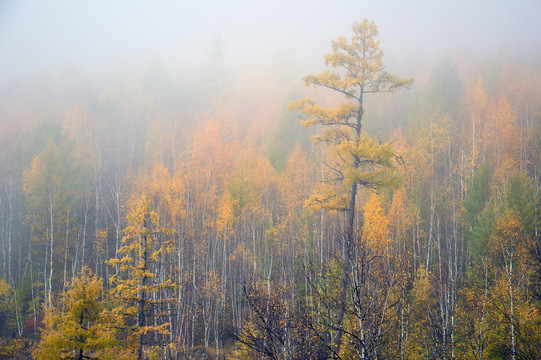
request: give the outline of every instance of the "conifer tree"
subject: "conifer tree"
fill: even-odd
[[[41,335],[41,341],[33,355],[38,359],[75,359],[79,360],[86,359],[132,359],[131,353],[118,345],[117,338],[118,329],[122,327],[122,319],[116,315],[114,311],[108,310],[102,297],[103,291],[101,282],[96,276],[91,274],[87,269],[83,269],[82,276],[74,278],[68,289],[61,298],[57,306],[51,306],[46,309],[46,315],[44,320],[45,328]]]
[[[120,266],[120,272],[111,278],[111,282],[114,286],[111,294],[122,301],[125,313],[128,317],[129,333],[138,341],[137,360],[143,359],[144,353],[145,333],[155,333],[165,335],[169,333],[170,323],[161,320],[154,310],[158,305],[168,300],[160,299],[159,293],[174,286],[170,280],[161,281],[157,276],[157,270],[163,255],[172,251],[172,242],[167,240],[161,242],[157,234],[171,234],[174,230],[159,228],[159,221],[157,213],[150,206],[150,202],[144,194],[132,204],[132,208],[127,217],[127,226],[124,231],[123,245],[118,251],[124,257],[117,259],[111,259],[107,264]]]
[[[313,138],[314,142],[329,145],[329,159],[325,164],[335,173],[334,182],[336,186],[326,188],[325,192],[314,194],[309,201],[312,205],[329,209],[345,211],[347,219],[344,239],[345,245],[343,271],[339,309],[336,326],[338,330],[333,341],[336,347],[340,349],[343,330],[343,321],[346,308],[346,289],[353,260],[355,216],[358,190],[362,187],[371,189],[391,185],[397,181],[391,173],[394,163],[394,153],[389,145],[380,143],[363,132],[364,103],[365,97],[370,94],[390,93],[400,88],[409,86],[413,80],[400,78],[385,71],[382,61],[383,53],[379,48],[378,31],[374,22],[365,19],[360,23],[354,24],[352,39],[341,37],[332,42],[332,52],[324,57],[326,65],[337,70],[326,70],[318,75],[309,75],[304,78],[306,86],[322,87],[345,96],[347,101],[334,108],[322,106],[310,99],[304,98],[290,104],[288,109],[301,112],[304,116],[302,122],[305,127],[320,126],[321,132]]]

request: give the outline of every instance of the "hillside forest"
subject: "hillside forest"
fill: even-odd
[[[486,57],[458,50],[426,65],[422,63],[404,73],[399,59],[387,68],[375,23],[365,20],[354,25],[351,33],[333,40],[319,72],[298,79],[280,65],[235,77],[223,69],[220,42],[213,43],[201,70],[193,76],[172,76],[157,59],[137,76],[124,76],[102,83],[88,77],[72,62],[56,74],[42,73],[10,82],[0,92],[0,359],[541,359],[541,57],[523,56],[507,48]]]

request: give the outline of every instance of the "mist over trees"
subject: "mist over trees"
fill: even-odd
[[[91,77],[73,60],[55,74],[45,72],[5,83],[0,93],[0,358],[127,359],[539,359],[541,352],[541,103],[541,66],[538,57],[526,57],[507,48],[491,58],[460,50],[407,70],[389,71],[375,23],[364,19],[333,42],[322,60],[329,68],[299,80],[289,60],[241,75],[226,70],[223,38],[210,41],[198,71],[173,73],[157,56],[139,71],[124,70],[104,80]]]

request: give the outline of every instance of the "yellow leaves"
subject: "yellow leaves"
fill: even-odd
[[[373,139],[362,133],[357,141],[344,142],[332,150],[336,157],[344,162],[340,165],[344,178],[344,183],[348,186],[356,182],[362,186],[370,188],[375,188],[385,186],[394,186],[398,184],[399,180],[394,173],[394,153],[388,144],[379,144]]]
[[[127,220],[128,224],[124,231],[127,235],[127,237],[140,236],[146,231],[148,231],[150,226],[158,224],[158,215],[150,206],[150,201],[144,192],[141,196],[135,197],[128,203],[129,209]]]
[[[6,332],[10,330],[15,328],[15,312],[16,306],[15,302],[16,296],[15,296],[15,291],[11,285],[4,279],[0,279],[0,316],[2,325],[1,329]]]
[[[493,238],[499,244],[510,242],[515,242],[519,240],[522,236],[523,232],[523,226],[521,222],[520,216],[514,211],[506,211],[506,212],[496,219],[496,223],[494,227]]]
[[[217,201],[218,186],[226,181],[233,160],[235,155],[229,145],[224,144],[223,139],[225,135],[231,130],[224,121],[228,119],[229,115],[224,115],[225,119],[212,119],[201,126],[202,130],[198,131],[193,135],[192,146],[190,150],[191,160],[186,177],[186,186],[191,188],[205,198],[197,199],[202,202],[208,200],[213,201]]]
[[[308,75],[304,77],[305,85],[308,86],[318,84],[326,84],[330,85],[335,84],[340,81],[340,76],[337,72],[328,70],[324,70],[320,75]]]
[[[398,227],[404,228],[408,226],[410,222],[409,216],[408,216],[405,202],[404,197],[404,191],[402,188],[401,190],[394,192],[391,207],[388,214],[389,218],[390,225],[395,228],[400,228]]]
[[[71,200],[69,198],[71,187],[74,183],[75,174],[71,174],[68,167],[69,163],[65,149],[61,149],[61,147],[50,138],[46,144],[45,149],[33,158],[30,167],[23,172],[23,190],[25,194],[28,207],[36,212],[35,216],[47,210],[61,213],[66,211],[67,206]]]
[[[249,265],[254,263],[255,259],[254,255],[253,254],[250,250],[251,249],[246,249],[242,243],[243,242],[239,242],[236,248],[233,253],[229,256],[229,260],[233,263],[240,264],[244,264]]]
[[[326,71],[319,75],[311,75],[305,78],[305,83],[317,86],[323,86],[341,92],[349,97],[358,98],[364,93],[371,92],[391,92],[399,88],[412,85],[413,79],[400,79],[395,75],[383,71],[383,65],[382,61],[383,53],[379,48],[379,41],[375,39],[379,33],[374,22],[365,19],[360,23],[353,24],[353,34],[350,41],[342,36],[331,42],[332,52],[324,57],[326,65],[341,69],[343,73],[343,78],[336,72]]]
[[[155,264],[165,261],[165,255],[173,251],[174,242],[167,237],[176,231],[171,229],[160,227],[158,214],[152,209],[150,200],[144,194],[137,198],[132,199],[127,217],[127,225],[124,231],[123,246],[118,252],[126,255],[121,259],[114,259],[106,262],[110,265],[120,266],[120,273],[111,277],[112,288],[111,293],[121,305],[122,310],[120,318],[126,316],[132,320],[136,316],[145,316],[149,306],[156,301],[164,301],[160,297],[156,298],[153,294],[161,294],[166,290],[176,288],[170,280],[161,281],[157,279],[156,268]],[[154,323],[154,325],[142,326],[133,325],[131,335],[141,339],[145,334],[152,332],[164,335],[169,333],[169,323]]]
[[[356,140],[344,141],[330,148],[325,164],[331,169],[330,180],[320,185],[305,205],[315,210],[323,208],[331,210],[347,210],[349,205],[350,187],[355,183],[365,188],[396,187],[401,181],[396,175],[394,168],[394,152],[388,144],[379,144],[373,139],[362,133]],[[328,131],[338,133],[341,129],[333,129]]]
[[[131,316],[135,316],[138,312],[138,308],[135,306],[130,306],[125,308],[125,314]]]
[[[414,282],[413,289],[414,303],[417,303],[422,310],[428,304],[435,302],[435,300],[432,296],[433,289],[430,280],[430,273],[425,267],[421,265],[417,271],[416,278]]]
[[[515,256],[524,251],[525,243],[524,229],[519,215],[514,210],[507,210],[497,218],[491,235],[489,240],[488,247],[489,252],[495,259],[504,260],[501,262],[509,266]],[[515,266],[519,265],[518,260]]]
[[[438,339],[431,338],[432,326],[431,314],[436,304],[437,299],[434,295],[434,289],[431,283],[431,274],[421,265],[417,270],[416,275],[411,292],[411,309],[408,305],[408,314],[416,321],[412,321],[409,330],[409,338],[405,345],[406,345],[405,351],[409,358],[415,358],[424,351],[427,345],[427,340],[438,341]],[[433,346],[434,344],[429,345]]]
[[[486,123],[486,128],[483,133],[483,144],[487,147],[488,154],[498,166],[501,161],[507,158],[517,159],[520,142],[520,135],[516,118],[515,112],[508,100],[504,97],[500,97],[488,110],[488,120]]]
[[[358,99],[359,95],[359,91],[358,86],[362,85],[357,77],[353,76],[346,76],[342,77],[338,72],[329,70],[324,70],[320,75],[309,75],[304,78],[305,85],[316,87],[322,86],[339,92],[345,95],[347,98]]]
[[[314,105],[315,104],[311,99],[307,98],[302,98],[297,101],[293,101],[289,103],[287,107],[287,111],[303,111],[303,109],[307,108]]]
[[[310,99],[304,98],[289,104],[288,110],[301,112],[305,116],[301,123],[306,127],[323,124],[323,130],[311,139],[317,144],[322,143],[329,146],[329,156],[326,165],[333,173],[328,181],[351,187],[355,184],[362,187],[373,188],[398,185],[399,181],[394,172],[394,153],[390,146],[379,144],[373,139],[361,132],[364,109],[362,108],[364,94],[371,93],[391,92],[398,88],[410,85],[413,80],[399,78],[395,75],[383,71],[382,52],[379,48],[379,42],[375,39],[378,33],[375,23],[365,19],[353,26],[353,35],[350,40],[340,37],[332,43],[332,53],[325,55],[325,63],[338,70],[327,69],[318,75],[309,75],[304,78],[306,86],[324,87],[345,96],[349,100],[334,108],[320,106]],[[335,210],[348,210],[348,195],[344,194],[345,189],[341,186],[335,189],[325,186],[312,196],[307,205],[313,208],[325,208]]]
[[[150,206],[150,201],[145,194],[136,199],[132,199],[129,205],[130,209],[127,218],[127,225],[124,230],[125,235],[122,241],[124,245],[118,252],[129,254],[132,252],[140,253],[150,249],[150,257],[156,256],[156,252],[161,253],[166,253],[171,250],[169,241],[163,241],[160,245],[156,236],[159,234],[170,235],[175,233],[174,229],[159,227],[159,219],[157,214]]]
[[[0,358],[5,359],[16,359],[21,357],[21,355],[25,353],[27,345],[25,339],[21,338],[17,339],[8,339],[0,338]]]
[[[182,175],[179,170],[173,174],[162,164],[155,164],[152,168],[149,173],[144,175],[140,185],[142,192],[146,193],[153,207],[162,209],[161,214],[164,219],[161,219],[170,227],[174,226],[177,221],[185,216],[185,202],[184,198],[186,190],[182,179]]]
[[[401,174],[404,178],[407,189],[411,191],[413,187],[426,183],[428,179],[432,178],[438,173],[438,169],[446,166],[450,136],[447,129],[437,123],[432,123],[428,127],[418,130],[410,144],[406,143],[406,139],[399,135],[396,136],[397,148],[397,153],[403,161],[404,165],[400,167]]]
[[[96,243],[95,241],[96,247],[96,251],[101,254],[105,254],[106,248],[107,234],[107,230],[104,230],[96,229],[96,236],[95,234]]]
[[[284,196],[287,200],[286,205],[291,213],[295,212],[303,206],[303,204],[308,197],[312,187],[313,181],[313,174],[314,168],[310,163],[305,152],[303,152],[300,146],[295,146],[288,159],[286,172],[282,179],[284,179],[282,187],[284,192]]]
[[[365,42],[368,40],[374,39],[378,34],[378,30],[376,25],[374,21],[371,21],[365,18],[364,18],[361,23],[355,23],[353,26],[354,40],[357,42]],[[377,43],[369,43],[365,46],[369,46],[373,48],[377,48],[379,42]]]
[[[207,301],[211,301],[214,297],[214,295],[222,291],[222,285],[218,276],[215,271],[211,271],[207,274],[205,274],[206,279],[200,288],[202,298]]]
[[[340,103],[339,107],[333,108],[323,107],[317,104],[313,100],[306,98],[305,98],[289,103],[287,109],[289,111],[298,111],[303,113],[306,117],[306,119],[301,121],[304,127],[309,127],[315,125],[337,125],[339,126],[355,124],[359,110],[358,104],[352,103]]]
[[[218,212],[217,227],[218,231],[222,233],[226,237],[228,236],[232,226],[234,219],[234,215],[233,200],[229,192],[224,192],[220,200]]]
[[[41,341],[34,353],[37,359],[52,359],[69,358],[74,353],[82,352],[85,358],[94,358],[113,359],[109,354],[115,349],[119,351],[116,340],[117,331],[122,322],[118,320],[114,313],[105,308],[102,296],[103,290],[100,280],[87,269],[83,269],[82,275],[73,279],[68,289],[63,295],[64,308],[60,309],[53,306],[47,309],[44,320],[45,328],[41,334]]]
[[[353,135],[351,130],[344,126],[340,127],[335,127],[327,128],[320,133],[319,135],[315,135],[310,138],[316,145],[322,143],[326,144],[335,145],[345,142],[351,141]]]
[[[379,195],[374,193],[364,207],[364,221],[362,233],[362,239],[369,249],[370,249],[376,253],[388,253],[390,240],[389,235],[389,222],[384,213]]]
[[[101,296],[102,288],[101,282],[95,275],[91,275],[90,271],[86,267],[80,276],[73,279],[65,298],[65,303],[71,312],[71,316],[75,319],[85,316],[93,318],[98,316],[101,306],[98,302]]]
[[[483,116],[485,111],[488,103],[488,99],[485,88],[483,78],[479,76],[477,79],[476,83],[471,95],[472,110],[478,117]]]
[[[362,60],[372,60],[374,63],[366,63],[360,70],[365,71],[377,72],[380,68],[375,66],[384,54],[379,49],[379,41],[375,39],[378,35],[377,27],[374,22],[363,19],[362,23],[355,23],[352,28],[353,32],[350,43],[345,37],[340,37],[335,41],[330,42],[334,53],[325,56],[325,63],[334,67],[343,66],[344,63],[349,64],[355,64]],[[356,69],[353,66],[346,68],[351,71]]]
[[[337,210],[342,211],[347,209],[348,205],[348,198],[345,193],[341,193],[334,187],[328,183],[321,183],[315,193],[306,201],[305,206],[306,206],[313,210],[318,210],[322,208],[329,210]]]
[[[363,132],[356,141],[350,141],[341,143],[335,150],[344,156],[347,155],[358,159],[361,166],[366,165],[383,166],[391,168],[393,166],[394,156],[394,152],[388,144],[378,144],[376,140],[368,136]]]
[[[170,323],[166,322],[158,326],[141,326],[134,334],[138,336],[148,334],[146,333],[156,332],[163,335],[167,335],[170,333],[169,330]]]

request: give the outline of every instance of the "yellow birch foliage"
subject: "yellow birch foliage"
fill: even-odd
[[[405,192],[403,188],[402,190],[395,191],[393,195],[392,203],[387,216],[389,223],[389,228],[390,236],[392,240],[392,244],[397,254],[411,255],[412,250],[411,247],[411,242],[409,241],[409,232],[413,222],[413,206],[405,198]]]
[[[490,310],[491,323],[490,332],[491,340],[488,346],[490,353],[502,356],[510,356],[514,341],[517,354],[525,354],[523,358],[535,358],[539,355],[541,334],[539,330],[539,324],[541,320],[539,313],[531,299],[525,277],[528,271],[528,251],[530,247],[529,240],[525,235],[523,226],[519,214],[512,210],[505,210],[496,220],[493,231],[489,239],[488,248],[489,255],[494,265],[495,282],[491,292]]]
[[[225,191],[222,196],[218,205],[218,216],[216,221],[216,225],[217,229],[221,235],[226,241],[231,236],[233,229],[233,223],[235,219],[234,214],[234,206],[233,201],[230,192]]]
[[[299,146],[295,146],[288,159],[287,163],[286,178],[283,182],[288,194],[287,196],[288,200],[286,205],[293,209],[301,208],[306,198],[308,198],[313,184],[312,171],[310,162],[308,160],[306,155]]]
[[[518,165],[518,160],[520,141],[520,135],[516,118],[515,112],[508,100],[504,97],[500,97],[488,110],[488,120],[486,124],[486,129],[484,133],[483,143],[486,149],[487,155],[487,159],[498,168],[502,167],[501,172],[505,173],[510,171]]]
[[[156,164],[153,167],[148,178],[144,178],[140,187],[146,192],[154,208],[158,208],[160,211],[159,215],[161,222],[165,224],[169,227],[174,227],[185,218],[186,214],[185,203],[185,193],[186,191],[180,170],[172,174],[166,167],[161,164]]]
[[[389,235],[389,222],[382,207],[379,194],[373,193],[364,207],[364,223],[362,233],[362,239],[368,248],[377,253],[388,253],[390,240]]]
[[[411,311],[410,315],[414,320],[410,325],[408,337],[405,347],[405,352],[406,358],[414,359],[421,358],[432,358],[432,350],[434,346],[434,339],[431,334],[433,330],[431,321],[433,309],[436,305],[434,290],[430,280],[431,274],[421,265],[416,274],[411,293]]]

